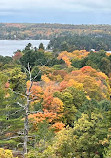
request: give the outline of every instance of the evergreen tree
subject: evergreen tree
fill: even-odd
[[[45,49],[43,43],[40,43],[39,48],[40,49],[44,50]]]
[[[0,123],[0,146],[6,146],[8,148],[14,149],[21,141],[21,137],[18,136],[20,136],[19,133],[21,133],[23,128],[23,119],[22,121],[23,115],[23,110],[18,104],[18,99],[20,102],[20,96],[19,99],[16,93],[16,95],[12,92],[14,91],[7,90],[6,85],[5,85],[7,80],[7,76],[5,76],[2,74],[0,74],[0,82],[2,89],[0,91]]]

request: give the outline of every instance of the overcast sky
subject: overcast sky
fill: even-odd
[[[60,23],[79,24],[111,24],[111,0],[0,0],[0,22],[5,22],[22,23],[26,22],[27,23]]]

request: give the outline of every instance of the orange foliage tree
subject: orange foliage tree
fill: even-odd
[[[76,50],[71,53],[66,51],[61,52],[58,57],[59,61],[60,59],[64,60],[64,61],[69,68],[71,65],[71,60],[80,59],[84,58],[90,53],[85,50]]]
[[[85,66],[79,70],[73,71],[72,70],[71,74],[66,75],[63,81],[64,82],[68,82],[71,84],[72,84],[74,83],[72,81],[71,83],[70,82],[70,80],[75,82],[75,81],[79,83],[82,83],[83,84],[83,88],[86,93],[89,97],[97,99],[97,100],[106,99],[106,98],[109,99],[110,93],[111,92],[109,84],[108,78],[104,73],[100,72],[99,72],[91,67],[89,66]]]
[[[66,51],[64,51],[60,53],[58,57],[59,61],[60,59],[64,60],[64,61],[69,68],[71,66],[70,57],[69,53]]]
[[[78,70],[73,71],[69,74],[64,71],[63,70],[61,71],[58,70],[53,72],[53,73],[49,75],[44,74],[42,77],[42,81],[41,84],[35,82],[33,86],[32,87],[33,94],[39,98],[42,98],[42,103],[43,111],[36,114],[29,115],[30,118],[34,125],[45,120],[47,120],[50,124],[55,130],[56,131],[60,130],[64,125],[61,121],[63,120],[64,112],[64,104],[60,97],[58,96],[54,97],[54,93],[58,91],[61,92],[70,87],[76,88],[77,90],[84,91],[87,97],[87,99],[94,98],[97,100],[99,100],[109,98],[110,90],[108,79],[108,78],[105,74],[94,69],[90,66],[86,66]],[[62,77],[62,81],[57,82],[57,80],[55,81],[50,77],[58,75],[59,73],[61,76]],[[65,74],[61,75],[62,72],[63,71],[64,73]]]
[[[44,82],[43,86],[41,87],[35,82],[32,87],[31,89],[32,93],[32,97],[35,96],[33,97],[37,96],[36,100],[35,98],[35,103],[37,99],[37,102],[39,97],[39,99],[42,98],[43,100],[42,105],[43,107],[42,112],[39,112],[35,114],[30,114],[29,117],[30,122],[34,123],[33,124],[34,129],[37,129],[37,124],[40,122],[46,121],[56,130],[54,131],[59,131],[63,126],[64,128],[64,126],[61,121],[63,110],[63,102],[57,97],[53,97],[53,94],[56,90],[57,92],[58,86],[56,86],[55,82],[50,81],[45,74],[42,78]],[[27,84],[28,87],[28,83],[30,86],[30,80]],[[56,126],[57,124],[57,128]]]
[[[23,56],[22,52],[18,51],[14,54],[13,58],[14,60],[18,60]]]

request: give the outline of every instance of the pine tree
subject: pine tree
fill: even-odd
[[[0,74],[0,87],[1,85],[0,94],[0,147],[5,146],[8,148],[14,149],[17,144],[19,144],[21,140],[19,139],[19,135],[20,131],[23,127],[23,123],[22,118],[23,118],[22,114],[23,110],[18,104],[17,101],[18,100],[17,95],[16,95],[11,91],[6,89],[7,85],[6,87],[7,76]]]

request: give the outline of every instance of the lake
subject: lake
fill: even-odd
[[[44,47],[46,48],[49,43],[49,40],[0,40],[0,55],[5,56],[12,56],[15,51],[19,50],[23,50],[28,43],[30,43],[34,46],[32,47],[37,47],[38,49],[39,44],[42,43],[43,43]]]

